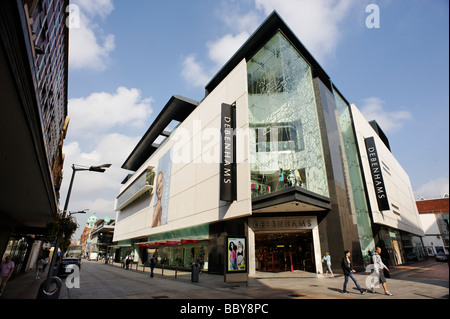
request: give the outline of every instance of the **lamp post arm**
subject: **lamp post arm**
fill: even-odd
[[[76,171],[75,167],[76,166],[72,165],[72,170],[73,170],[69,186],[68,193],[66,198],[64,207],[63,212],[63,217],[65,217],[68,207],[69,201],[71,194],[73,184]]]
[[[55,245],[54,250],[51,261],[49,267],[47,278],[49,279],[53,277],[54,267],[56,263],[56,259],[58,254],[58,251],[61,240],[62,234],[61,229],[58,229],[56,237]],[[65,202],[65,204],[62,217],[62,222],[65,218],[71,193],[75,175],[76,171],[76,169],[74,165],[72,165],[72,170],[73,170],[67,196]]]
[[[72,166],[72,174],[64,207],[62,217],[62,221],[64,221],[67,213],[69,201],[71,194],[73,184],[76,171],[94,171],[104,173],[105,169],[110,167],[112,164],[106,164],[99,166],[93,166],[89,168],[76,168],[74,163]],[[58,229],[56,238],[54,251],[48,272],[47,281],[47,285],[50,281],[49,280],[53,274],[53,269],[55,265],[59,247],[61,241],[62,233],[61,229]]]

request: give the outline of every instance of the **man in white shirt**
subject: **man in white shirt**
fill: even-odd
[[[376,251],[372,256],[372,258],[374,266],[375,273],[377,274],[380,284],[381,283],[386,295],[392,296],[392,294],[387,290],[386,279],[384,275],[383,269],[385,269],[389,271],[388,267],[383,263],[380,255],[381,251],[381,247],[376,247]],[[373,291],[373,287],[372,286],[372,292],[375,292]]]

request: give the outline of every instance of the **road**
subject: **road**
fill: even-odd
[[[259,274],[254,278],[249,278],[248,285],[241,283],[225,284],[222,276],[202,274],[198,282],[191,282],[190,273],[178,273],[176,279],[173,271],[165,270],[163,277],[160,269],[155,270],[156,274],[154,278],[150,278],[149,273],[135,270],[127,270],[114,266],[91,262],[83,262],[79,288],[68,289],[64,282],[59,299],[82,299],[89,302],[84,309],[99,309],[99,313],[119,316],[120,309],[146,309],[149,313],[163,311],[165,318],[259,318],[279,318],[297,313],[309,313],[313,310],[320,311],[338,311],[346,307],[356,306],[367,309],[367,313],[372,313],[373,301],[377,300],[378,310],[381,301],[386,303],[389,314],[416,315],[416,311],[428,307],[433,310],[433,314],[443,313],[447,309],[449,296],[449,284],[448,267],[447,263],[426,262],[414,265],[397,267],[388,281],[388,287],[394,296],[385,296],[381,288],[377,289],[377,293],[368,293],[362,295],[349,283],[349,294],[341,294],[343,279],[342,275],[330,278],[302,272],[271,274]],[[362,287],[369,276],[360,272],[356,277]],[[140,303],[127,303],[130,299],[143,301]],[[393,299],[395,307],[391,307],[391,299]],[[415,299],[419,303],[411,303],[411,299]],[[107,303],[99,299],[109,299]],[[428,305],[422,302],[433,301]]]
[[[395,295],[391,297],[384,296],[382,289],[378,288],[376,294],[368,293],[362,297],[354,288],[352,282],[349,283],[350,295],[341,295],[343,276],[337,276],[333,278],[318,277],[314,274],[302,272],[274,274],[262,274],[256,278],[250,278],[247,285],[242,283],[232,284],[225,284],[222,276],[201,274],[199,282],[193,283],[189,273],[179,273],[176,280],[173,271],[166,270],[164,276],[161,276],[161,269],[154,270],[156,274],[154,278],[150,278],[149,273],[135,270],[127,270],[114,266],[93,262],[83,262],[80,278],[80,287],[69,289],[64,283],[59,299],[230,299],[375,299],[448,299],[449,293],[449,276],[447,263],[438,263],[430,261],[413,265],[397,267],[392,273],[392,278],[388,279],[388,288]],[[357,280],[363,288],[368,277],[364,272],[356,275]]]
[[[432,309],[434,317],[448,309],[449,289],[449,272],[447,263],[438,263],[432,260],[391,268],[392,277],[388,279],[388,287],[394,296],[385,296],[381,288],[377,288],[377,293],[367,293],[361,296],[350,282],[348,288],[349,294],[342,294],[343,275],[332,278],[300,271],[280,273],[258,273],[255,277],[249,278],[248,284],[239,283],[225,284],[222,276],[202,274],[198,282],[192,282],[190,273],[177,273],[177,279],[174,271],[165,270],[163,277],[161,269],[155,270],[155,277],[150,279],[148,270],[125,270],[116,266],[93,262],[84,262],[80,274],[79,288],[68,288],[67,283],[72,284],[77,282],[68,278],[63,283],[59,298],[65,313],[77,309],[74,314],[79,315],[89,311],[103,316],[120,315],[123,310],[136,311],[144,311],[147,315],[163,311],[166,318],[252,318],[281,318],[287,316],[306,314],[312,311],[325,312],[356,311],[355,305],[369,314],[376,309],[392,314],[399,312],[402,316],[415,315],[424,309]],[[35,300],[39,287],[46,277],[36,280],[32,271],[9,282],[4,293],[0,298],[0,302],[5,302],[5,307],[14,307],[35,316],[38,311],[49,311],[51,308],[42,308],[42,304],[26,303],[24,299]],[[363,289],[370,274],[358,273],[355,276]],[[131,299],[141,300],[140,304],[130,303]],[[73,305],[75,300],[81,300],[83,304]],[[385,302],[388,307],[381,306],[380,301]],[[375,308],[372,301],[377,301]]]

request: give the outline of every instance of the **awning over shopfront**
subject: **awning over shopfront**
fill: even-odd
[[[152,248],[170,246],[180,246],[186,244],[195,244],[199,242],[198,240],[186,239],[182,239],[180,240],[160,241],[151,242],[137,243],[138,248],[139,247],[143,247]]]
[[[130,244],[124,244],[122,245],[111,245],[107,247],[110,248],[115,248],[115,249],[119,248],[123,248],[132,247],[132,245]]]
[[[253,213],[280,212],[298,212],[327,211],[331,209],[330,199],[299,187],[298,185],[294,187],[291,187],[275,192],[263,195],[252,199],[252,207]]]

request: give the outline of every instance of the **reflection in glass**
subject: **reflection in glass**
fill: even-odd
[[[344,144],[345,152],[345,158],[343,159],[347,164],[347,170],[350,183],[349,188],[350,196],[355,212],[357,220],[359,238],[363,257],[367,263],[369,260],[369,251],[372,252],[375,250],[375,246],[369,214],[363,181],[361,173],[361,167],[359,157],[349,106],[339,94],[337,91],[333,91],[336,103],[338,123]]]
[[[299,186],[323,196],[329,196],[319,123],[310,67],[279,31],[247,64],[248,74],[249,108],[251,169],[251,188],[253,198],[289,187]]]

